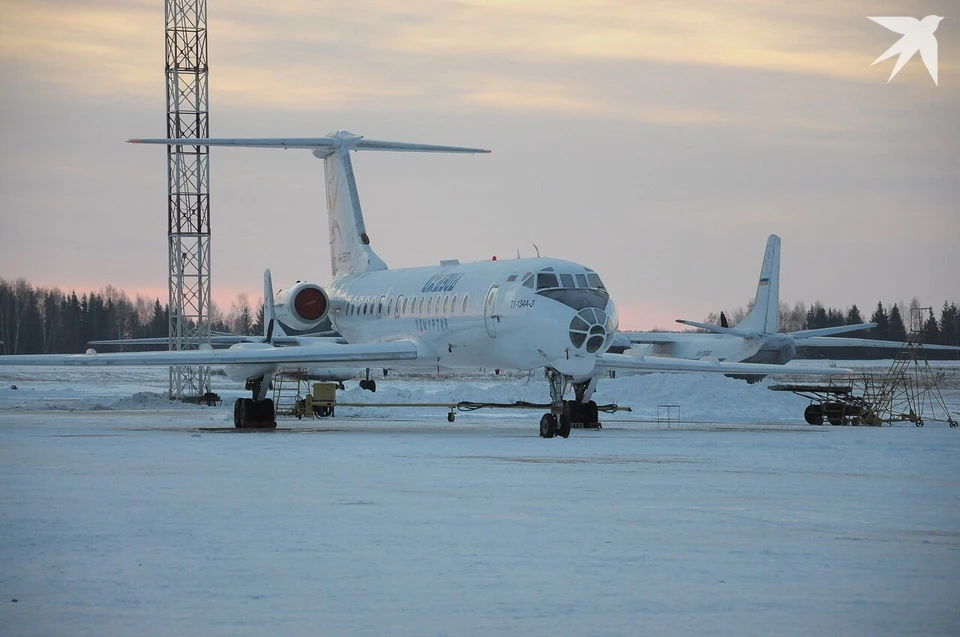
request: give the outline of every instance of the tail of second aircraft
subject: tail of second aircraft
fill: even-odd
[[[373,250],[364,224],[355,177],[349,152],[363,150],[406,152],[489,153],[483,149],[369,140],[345,131],[338,131],[322,138],[172,139],[136,139],[129,142],[189,146],[226,146],[260,148],[302,149],[311,150],[316,157],[324,160],[325,184],[331,248],[331,269],[333,278],[347,274],[388,269],[386,264]]]
[[[780,251],[781,239],[776,235],[769,235],[767,242],[753,309],[734,327],[739,330],[762,333],[776,333],[779,328],[779,295]]]

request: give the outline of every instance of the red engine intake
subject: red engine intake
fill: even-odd
[[[322,287],[313,283],[299,282],[288,289],[279,291],[274,300],[276,318],[288,326],[297,330],[308,330],[314,328],[326,317],[329,307],[329,299]]]

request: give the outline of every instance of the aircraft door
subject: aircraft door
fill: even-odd
[[[484,309],[484,322],[488,335],[492,338],[496,338],[496,322],[500,319],[495,313],[495,308],[496,300],[499,289],[499,285],[493,285],[489,290],[485,300]]]

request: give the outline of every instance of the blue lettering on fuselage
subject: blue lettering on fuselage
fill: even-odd
[[[448,274],[439,274],[431,277],[422,288],[422,293],[439,292],[446,292],[453,291],[457,283],[462,277],[464,273],[450,273]]]

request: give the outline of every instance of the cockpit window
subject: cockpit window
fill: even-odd
[[[562,288],[573,288],[575,287],[573,275],[569,274],[560,274],[560,280]]]
[[[587,277],[590,288],[595,289],[601,289],[605,290],[605,288],[597,274],[592,272],[588,272]]]
[[[588,287],[586,275],[584,274],[576,274],[577,287],[582,288],[586,288]]]
[[[544,272],[540,272],[537,276],[537,289],[539,290],[557,288],[559,287],[559,283],[556,274]]]
[[[531,273],[526,273],[522,280],[522,286],[532,289],[534,288],[534,275]]]

